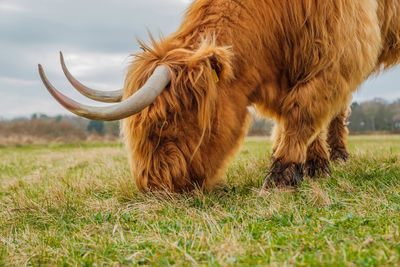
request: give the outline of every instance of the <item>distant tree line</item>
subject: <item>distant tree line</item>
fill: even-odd
[[[44,114],[34,114],[29,118],[18,118],[10,120],[0,120],[0,145],[16,145],[29,143],[29,144],[53,142],[61,142],[68,143],[72,142],[91,141],[116,140],[119,136],[119,122],[100,122],[87,120],[79,117],[71,116],[62,116],[50,117]]]
[[[351,108],[351,113],[348,119],[349,126],[348,126],[351,133],[372,133],[377,132],[400,133],[400,99],[392,102],[377,98],[373,100],[360,103],[356,102],[352,103]],[[274,122],[260,117],[253,112],[252,111],[253,121],[249,130],[248,135],[252,136],[256,135],[257,136],[270,135],[274,126]]]
[[[62,123],[66,123],[73,127],[82,131],[83,132],[101,135],[106,135],[119,136],[119,122],[112,122],[94,121],[74,116],[61,116],[61,115],[54,117],[50,117],[44,114],[33,114],[30,120],[33,121],[38,120],[50,123],[56,123],[54,124]],[[21,119],[16,119],[12,121],[26,121],[28,120],[23,118]]]
[[[354,133],[377,132],[400,132],[400,99],[394,102],[390,103],[384,100],[378,98],[373,100],[365,102],[360,103],[354,102],[351,106],[351,114],[348,119],[349,123],[349,130]]]
[[[36,143],[56,141],[63,142],[71,142],[93,140],[116,140],[120,135],[120,122],[106,122],[92,121],[74,116],[62,116],[50,117],[44,114],[34,114],[29,118],[18,118],[11,120],[0,120],[0,146],[5,144]],[[360,133],[388,132],[395,133],[400,133],[400,99],[391,103],[381,99],[375,99],[370,101],[360,103],[354,102],[351,106],[352,112],[348,119],[350,132],[355,134]],[[253,119],[248,132],[249,136],[267,136],[271,134],[274,126],[274,122],[260,117],[251,109]]]
[[[253,111],[251,112],[252,116],[252,121],[248,132],[248,136],[270,136],[272,133],[274,126],[274,121],[272,120],[263,118],[256,114]]]

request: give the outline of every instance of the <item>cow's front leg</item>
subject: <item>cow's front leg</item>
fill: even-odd
[[[324,130],[319,133],[315,139],[310,145],[307,150],[307,158],[305,168],[305,172],[309,177],[313,177],[324,176],[330,174],[329,161],[329,156],[328,145],[326,139],[326,130]]]
[[[272,166],[264,187],[267,188],[272,185],[280,186],[294,186],[298,185],[303,181],[304,175],[304,168],[307,156],[307,149],[324,127],[326,127],[330,119],[330,114],[332,114],[332,103],[329,101],[335,101],[330,94],[331,90],[318,90],[325,87],[324,80],[316,79],[306,84],[296,86],[285,99],[281,111],[281,115],[279,119],[281,129],[280,142],[275,151]]]
[[[328,142],[330,149],[330,160],[335,161],[341,160],[345,161],[348,159],[349,155],[347,148],[347,140],[348,132],[346,120],[350,109],[346,109],[337,116],[332,120],[329,126],[328,138]]]
[[[272,149],[271,160],[274,160],[275,156],[275,152],[276,152],[281,141],[282,131],[282,126],[279,121],[276,121],[274,129],[272,135],[273,144]]]

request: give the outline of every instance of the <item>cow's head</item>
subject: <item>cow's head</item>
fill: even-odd
[[[128,71],[124,89],[110,92],[105,92],[91,89],[78,82],[69,72],[65,65],[61,54],[62,67],[68,79],[76,89],[86,96],[97,101],[119,103],[106,107],[93,107],[80,104],[70,99],[56,90],[47,79],[40,64],[39,70],[43,83],[56,100],[73,113],[90,119],[107,121],[123,119],[123,132],[130,156],[131,170],[139,189],[144,190],[169,189],[176,192],[193,188],[196,184],[201,186],[212,182],[204,180],[221,174],[221,170],[225,167],[228,156],[232,154],[238,140],[244,133],[247,112],[236,108],[243,103],[231,103],[229,90],[225,90],[233,79],[230,48],[218,46],[212,38],[205,38],[192,45],[179,42],[174,39],[165,39],[159,42],[153,41],[151,47],[141,44],[144,51],[134,55],[134,60]],[[237,112],[245,113],[237,116]]]

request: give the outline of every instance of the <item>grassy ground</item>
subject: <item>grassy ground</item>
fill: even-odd
[[[140,194],[136,189],[130,178],[125,152],[121,145],[81,145],[5,148],[0,148],[0,265],[120,265],[193,265],[197,264],[220,265],[321,265],[400,265],[400,136],[367,136],[350,138],[351,158],[350,163],[333,166],[332,177],[315,180],[307,179],[297,192],[274,190],[259,196],[259,191],[269,166],[270,142],[262,139],[249,139],[227,173],[226,183],[211,192],[197,192],[181,195]]]

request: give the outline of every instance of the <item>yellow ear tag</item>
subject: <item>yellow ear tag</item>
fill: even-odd
[[[215,69],[212,69],[212,74],[216,83],[218,83],[220,81],[217,73]]]

